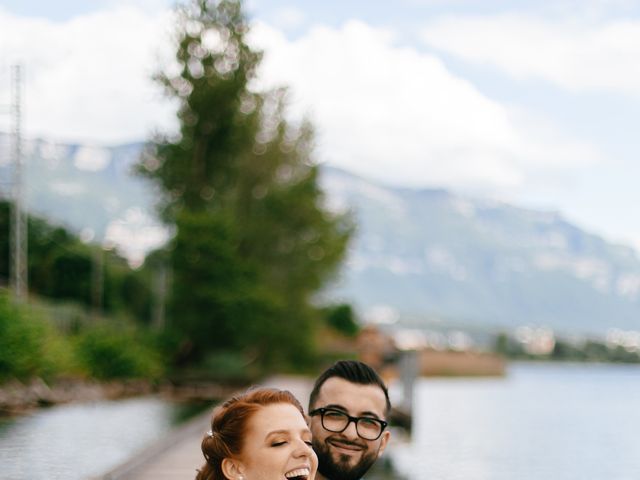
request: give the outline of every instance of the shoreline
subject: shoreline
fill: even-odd
[[[177,402],[201,402],[218,400],[228,397],[249,385],[232,384],[210,381],[154,381],[138,379],[103,381],[73,378],[62,379],[48,383],[41,378],[37,377],[25,382],[14,379],[0,384],[0,418],[26,414],[35,410],[70,403],[120,399],[138,396],[156,394]],[[629,363],[594,361],[556,361],[544,358],[530,359],[497,358],[492,355],[471,355],[463,352],[454,354],[441,355],[428,354],[420,359],[418,378],[477,377],[505,377],[509,365],[527,363],[535,364],[622,365],[640,367],[637,363]],[[270,378],[268,382],[274,386],[278,384],[278,379],[288,379],[287,384],[291,385],[295,375],[277,375]],[[295,393],[305,392],[304,388],[293,382]],[[302,385],[309,380],[299,376],[296,381]],[[398,379],[397,372],[393,372],[387,380]]]
[[[56,381],[49,384],[42,379],[36,377],[25,383],[16,380],[12,380],[0,385],[0,418],[23,415],[38,409],[71,403],[88,402],[102,400],[115,400],[145,395],[158,394],[173,401],[182,402],[210,401],[227,397],[238,390],[238,385],[234,386],[211,382],[202,382],[187,384],[177,384],[167,381],[157,383],[142,379],[101,382],[94,380],[87,380],[69,379]]]

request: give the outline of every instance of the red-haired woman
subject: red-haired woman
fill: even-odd
[[[286,479],[313,480],[317,469],[317,458],[311,447],[311,433],[306,423],[302,407],[298,401],[290,392],[276,389],[259,388],[232,398],[214,411],[210,430],[202,441],[202,449],[206,462],[198,472],[195,480],[281,480]]]

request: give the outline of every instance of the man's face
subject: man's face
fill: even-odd
[[[346,429],[340,433],[329,432],[323,428],[320,415],[313,415],[311,419],[310,427],[313,437],[313,448],[318,456],[319,462],[318,471],[326,478],[333,480],[356,480],[361,478],[383,451],[389,438],[389,432],[385,430],[377,440],[365,440],[358,436],[354,422],[349,423]],[[384,393],[378,385],[364,385],[353,383],[337,377],[331,377],[322,385],[315,404],[311,406],[311,410],[319,408],[333,408],[344,412],[353,417],[369,417],[385,420],[386,401]]]

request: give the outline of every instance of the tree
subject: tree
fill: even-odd
[[[107,314],[122,313],[136,318],[140,321],[148,321],[150,316],[151,294],[144,270],[133,270],[127,265],[126,260],[114,251],[102,251],[101,246],[85,244],[72,231],[36,216],[28,215],[28,242],[29,249],[28,268],[29,286],[32,293],[58,301],[69,301],[76,302],[88,308],[92,307],[92,271],[95,267],[92,262],[96,252],[104,256],[104,278],[102,306]],[[0,200],[0,266],[0,283],[7,282],[9,275],[9,215],[11,208],[9,201]]]
[[[304,360],[312,350],[314,323],[319,314],[312,304],[314,294],[336,270],[344,254],[352,229],[349,217],[328,212],[318,182],[318,171],[312,160],[313,130],[309,121],[294,125],[286,119],[286,89],[255,93],[249,86],[262,56],[245,42],[248,27],[239,2],[230,0],[215,1],[197,0],[179,9],[177,61],[180,68],[177,75],[161,74],[157,77],[170,96],[178,100],[179,135],[156,138],[141,160],[140,171],[157,185],[162,193],[159,208],[162,219],[176,231],[168,249],[173,275],[173,288],[169,308],[171,324],[188,338],[193,358],[200,358],[208,351],[226,348],[240,349],[249,357],[262,359],[267,365]]]
[[[331,306],[325,308],[326,323],[335,330],[349,337],[355,337],[360,330],[359,326],[356,321],[352,307],[348,304],[339,304]]]

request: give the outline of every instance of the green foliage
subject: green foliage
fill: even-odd
[[[325,308],[324,310],[326,322],[331,328],[349,337],[355,337],[358,333],[360,329],[359,325],[356,323],[354,313],[350,304],[341,304]]]
[[[169,351],[156,336],[144,330],[122,322],[111,322],[83,328],[79,333],[71,336],[61,333],[43,314],[47,309],[35,309],[27,306],[14,304],[6,291],[0,289],[0,382],[13,378],[24,381],[37,376],[50,381],[62,376],[89,376],[100,379],[127,378],[157,378],[164,373],[164,354]]]
[[[207,354],[201,366],[206,371],[209,378],[227,383],[231,383],[246,384],[256,380],[256,369],[246,357],[240,353],[234,350],[219,350],[214,352]]]
[[[523,346],[514,339],[510,337],[507,333],[501,332],[496,339],[494,348],[496,352],[505,356],[509,358],[525,358],[528,356],[524,350]]]
[[[172,257],[174,270],[173,277],[174,285],[170,311],[174,326],[187,334],[193,345],[194,356],[201,357],[202,353],[210,349],[227,347],[238,348],[254,333],[244,327],[250,318],[258,319],[269,306],[268,299],[261,299],[256,284],[256,277],[248,265],[238,262],[235,256],[234,225],[227,219],[201,213],[188,213],[184,211],[177,220],[177,234],[173,242]]]
[[[175,138],[158,138],[147,150],[138,169],[164,192],[159,207],[163,219],[177,232],[168,251],[173,287],[169,308],[172,327],[185,334],[191,359],[204,359],[209,352],[233,350],[258,361],[264,368],[308,362],[314,355],[313,337],[319,314],[310,304],[310,297],[332,276],[343,256],[352,228],[349,218],[329,213],[324,206],[311,156],[314,134],[308,121],[295,126],[286,121],[286,90],[255,92],[248,88],[262,55],[250,49],[245,42],[248,27],[239,2],[230,0],[214,1],[201,0],[181,7],[178,28],[179,46],[175,56],[182,69],[176,76],[162,74],[157,77],[170,95],[179,101],[180,135]],[[217,38],[218,44],[211,46],[211,38]]]
[[[523,345],[502,331],[496,338],[495,351],[511,359],[528,360],[548,360],[557,361],[590,362],[635,363],[640,363],[640,352],[626,349],[621,346],[609,345],[603,341],[587,340],[578,342],[570,341],[560,338],[555,339],[554,349],[548,355],[538,355],[527,353]]]
[[[99,246],[83,244],[74,234],[62,227],[53,225],[38,217],[28,216],[28,243],[29,253],[28,274],[30,291],[57,301],[74,301],[86,307],[92,306],[92,281],[96,255],[102,255],[104,265],[102,306],[107,313],[126,312],[131,316],[143,321],[150,318],[151,296],[149,274],[147,270],[132,270],[122,257],[111,251],[103,251]],[[9,223],[10,203],[0,200],[0,242],[0,277],[9,278]]]
[[[0,382],[14,377],[22,381],[35,376],[47,378],[52,378],[61,373],[76,373],[79,368],[63,336],[58,333],[50,324],[23,306],[18,306],[12,303],[6,291],[0,289]]]
[[[80,360],[91,377],[101,379],[136,378],[159,378],[164,370],[162,358],[154,345],[153,340],[148,335],[130,325],[112,324],[104,323],[87,328],[80,333],[75,340],[76,351]]]
[[[583,361],[587,359],[587,355],[584,349],[569,342],[563,340],[557,339],[554,346],[551,356],[553,359],[563,361]]]

